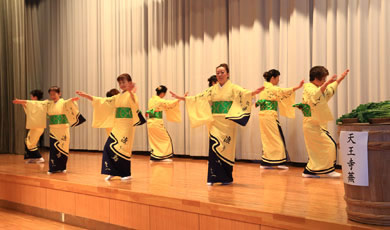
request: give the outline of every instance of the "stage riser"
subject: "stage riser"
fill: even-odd
[[[154,205],[131,202],[123,200],[113,199],[115,192],[111,198],[106,192],[106,197],[77,193],[72,191],[73,189],[67,185],[59,186],[55,186],[49,182],[39,184],[51,185],[63,189],[69,189],[69,191],[16,183],[12,182],[10,178],[0,174],[0,178],[7,178],[6,181],[0,181],[0,206],[16,209],[23,212],[90,229],[123,229],[123,227],[134,229],[195,229],[200,230],[213,229],[241,229],[250,230],[301,229],[351,229],[346,226],[325,223],[293,217],[289,217],[276,214],[268,214],[264,213],[261,217],[257,218],[229,213],[227,209],[219,208],[218,209],[209,207],[208,215],[192,212],[167,208],[169,202],[161,200]],[[184,202],[184,205],[201,206],[196,202]],[[255,223],[241,221],[242,219],[255,220]],[[139,195],[139,200],[146,199]],[[14,179],[21,181],[20,177]],[[31,181],[25,183],[37,183]],[[240,219],[235,221],[233,217]]]
[[[110,223],[109,229],[121,229],[121,226],[132,229],[235,229],[279,229],[267,226],[242,222],[187,212],[124,201],[117,200],[76,193],[19,184],[4,182],[0,182],[0,206],[13,209],[30,214],[86,228],[91,229],[107,229]]]

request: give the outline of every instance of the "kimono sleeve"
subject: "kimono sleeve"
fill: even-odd
[[[93,114],[92,127],[95,128],[113,128],[114,124],[115,114],[115,100],[118,96],[112,96],[114,97],[105,98],[97,97],[93,97],[92,103],[93,109]]]
[[[214,120],[212,114],[210,103],[209,101],[210,101],[211,90],[210,88],[205,91],[195,96],[189,96],[185,98],[187,111],[190,120],[191,126],[192,128],[197,127],[211,122]]]
[[[161,99],[156,107],[155,111],[165,111],[167,118],[168,121],[175,122],[181,122],[181,114],[179,100],[167,100]]]
[[[251,108],[255,97],[253,96],[252,95],[252,91],[248,90],[236,85],[233,86],[234,95],[233,102],[231,108],[230,108],[228,113],[225,118],[229,120],[233,121],[242,126],[244,126],[248,123],[250,116],[251,112]]]
[[[26,129],[46,128],[46,123],[47,109],[48,101],[36,101],[28,100],[25,106],[24,105],[24,110],[26,114]]]
[[[292,105],[295,104],[295,93],[293,89],[294,88],[279,88],[278,91],[277,96],[278,94],[279,103],[278,103],[280,115],[290,118],[294,118],[295,116],[295,111]]]
[[[80,114],[77,102],[76,102],[71,99],[69,99],[65,101],[64,108],[64,113],[66,116],[71,127],[75,127],[79,125],[80,125],[86,121],[86,119]]]
[[[315,89],[315,91],[311,92],[311,96],[310,100],[312,101],[313,105],[311,109],[313,118],[319,121],[326,122],[334,119],[332,114],[328,105],[328,102],[332,97],[335,93],[337,88],[337,82],[331,83],[333,84],[328,85],[325,91],[321,92],[320,88]]]

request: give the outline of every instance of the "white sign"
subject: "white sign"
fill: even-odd
[[[368,150],[367,146],[368,142],[368,132],[345,131],[341,131],[340,136],[340,147],[342,166],[343,175],[344,183],[351,185],[362,186],[369,186],[368,167]]]

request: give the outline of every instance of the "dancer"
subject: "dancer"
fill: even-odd
[[[207,123],[209,127],[209,147],[208,170],[208,176],[207,181],[209,186],[215,183],[229,184],[233,182],[232,172],[235,159],[236,131],[236,123],[245,126],[249,120],[252,102],[254,96],[262,91],[264,87],[258,89],[254,91],[245,90],[239,86],[232,83],[229,76],[229,68],[227,64],[221,64],[216,69],[216,75],[219,82],[196,96],[188,96],[181,97],[172,92],[172,96],[178,99],[185,100],[189,117],[193,128]]]
[[[61,98],[61,92],[60,88],[56,86],[51,86],[48,91],[51,100],[41,101],[20,100],[16,99],[12,103],[25,105],[26,113],[34,115],[27,116],[27,123],[33,124],[31,123],[37,124],[35,128],[46,128],[46,113],[49,117],[50,137],[50,145],[49,168],[48,174],[60,172],[66,173],[67,159],[68,161],[70,138],[69,127],[75,127],[85,122],[85,118],[79,113],[78,106],[76,102],[79,98],[77,97],[66,100]]]
[[[298,86],[294,88],[281,88],[277,86],[280,78],[280,71],[272,69],[263,74],[265,81],[264,85],[265,89],[259,95],[259,99],[256,103],[256,107],[260,106],[259,119],[261,138],[263,149],[262,158],[260,162],[260,167],[264,169],[271,169],[275,167],[282,169],[289,169],[285,164],[288,159],[288,154],[284,137],[283,132],[278,120],[278,108],[281,115],[286,117],[293,118],[295,117],[295,112],[292,106],[295,102],[295,91],[299,89],[303,86],[304,82],[303,79]]]
[[[166,95],[167,91],[167,87],[161,84],[156,90],[157,95],[153,96],[149,101],[148,106],[147,116],[149,119],[147,120],[148,134],[149,143],[151,147],[151,151],[150,160],[157,161],[170,162],[173,156],[174,152],[171,138],[164,125],[163,116],[163,110],[166,114],[167,120],[173,122],[181,122],[181,114],[179,104],[180,101],[178,99],[174,100],[167,100],[163,99]]]
[[[336,91],[337,87],[347,75],[349,71],[348,68],[338,79],[336,74],[333,77],[326,81],[326,79],[329,74],[328,70],[322,66],[316,66],[310,69],[310,83],[305,83],[303,94],[302,103],[294,105],[302,110],[304,116],[303,121],[303,127],[304,137],[309,159],[302,176],[307,178],[332,177],[340,177],[340,173],[335,172],[335,167],[337,155],[337,145],[327,130],[327,122],[333,120],[332,114],[328,105],[328,102],[332,97]]]
[[[139,124],[140,122],[139,116],[133,116],[140,113],[136,97],[134,92],[132,92],[135,86],[130,75],[126,73],[117,76],[117,81],[122,91],[120,94],[107,98],[94,97],[82,91],[76,91],[77,94],[92,101],[92,104],[94,109],[92,126],[96,128],[113,128],[108,138],[104,147],[103,153],[101,173],[108,175],[105,180],[110,180],[116,176],[121,177],[121,180],[127,180],[131,178],[131,157],[134,134],[133,130],[135,125]]]
[[[39,103],[35,103],[31,108],[27,109],[26,104],[22,104],[27,117],[26,121],[26,127],[29,131],[25,140],[25,148],[26,152],[24,156],[25,163],[42,163],[45,161],[39,151],[38,147],[38,143],[44,131],[44,128],[38,128],[41,126],[33,119],[34,115],[34,107],[39,105]],[[44,93],[40,90],[36,89],[30,92],[30,101],[41,101]]]
[[[212,76],[208,78],[208,79],[209,85],[208,83],[209,87],[210,87],[218,83],[218,81],[216,75],[212,75]]]

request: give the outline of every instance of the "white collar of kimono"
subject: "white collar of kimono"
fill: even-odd
[[[225,87],[226,85],[231,84],[231,81],[228,79],[222,87],[218,82],[218,86],[221,88]]]

